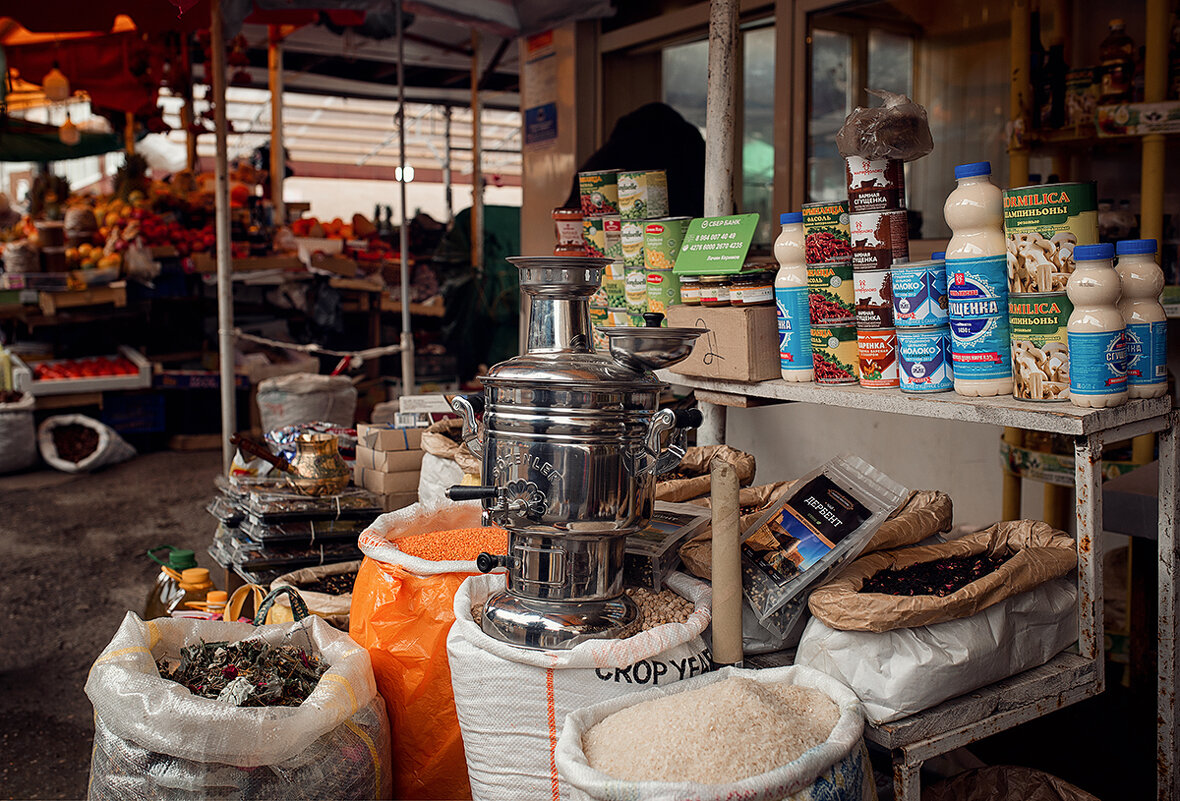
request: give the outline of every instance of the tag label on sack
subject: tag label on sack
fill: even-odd
[[[668,676],[668,680],[663,680],[665,685],[671,681],[679,681],[713,671],[715,667],[708,648],[703,648],[699,653],[684,658],[664,660],[654,659],[638,661],[626,667],[604,668],[595,668],[595,674],[598,679],[604,682],[660,686],[662,677]]]
[[[400,412],[404,414],[412,413],[417,414],[455,414],[444,394],[429,394],[427,395],[416,395],[404,396],[400,398]]]

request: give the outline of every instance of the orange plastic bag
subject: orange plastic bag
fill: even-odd
[[[417,504],[380,517],[360,536],[359,545],[365,556],[353,589],[349,635],[370,653],[378,690],[386,702],[392,733],[393,798],[404,799],[471,799],[471,795],[460,729],[456,714],[446,647],[447,635],[454,621],[454,597],[463,580],[479,572],[473,561],[430,561],[403,554],[392,541],[414,534],[480,526],[480,503],[450,503],[433,509]]]

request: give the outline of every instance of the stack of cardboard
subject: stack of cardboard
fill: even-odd
[[[423,429],[395,428],[387,424],[379,425],[360,423],[357,428],[358,441],[354,471],[354,484],[378,494],[382,498],[384,511],[388,512],[403,508],[417,501],[419,478],[424,452],[421,447]]]

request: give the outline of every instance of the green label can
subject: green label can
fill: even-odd
[[[850,261],[816,264],[807,265],[809,301],[811,320],[812,325],[829,326],[853,325],[856,321],[855,290],[852,265]]]
[[[617,179],[618,170],[604,170],[606,171],[584,172],[578,173],[579,191],[583,215],[587,217],[599,217],[619,214]]]
[[[642,319],[641,315],[648,310],[647,305],[647,272],[641,267],[637,268],[627,267],[625,275],[625,305],[632,316]]]
[[[602,258],[606,257],[606,236],[603,218],[588,218],[583,219],[583,237],[584,251],[586,256]]]
[[[668,216],[669,208],[666,174],[665,170],[647,170],[645,171],[621,171],[618,176],[618,193],[620,213],[624,219],[643,220]]]
[[[671,270],[656,270],[648,272],[646,281],[648,311],[653,312],[666,313],[668,307],[680,303],[680,284],[679,277]]]
[[[848,205],[846,201],[803,204],[802,208],[803,222],[805,234],[805,256],[807,264],[819,264],[840,261],[851,261],[852,255]]]
[[[1037,401],[1061,401],[1069,399],[1069,358],[1067,326],[1073,307],[1065,292],[1052,293],[1010,294],[1008,298],[1008,311],[1011,334],[1014,383],[1013,396],[1019,399]]]
[[[605,327],[610,325],[610,317],[608,309],[603,307],[590,306],[590,321],[593,345],[596,350],[607,351],[609,343],[606,336],[599,331],[599,327]]]
[[[617,216],[607,216],[602,219],[604,238],[604,257],[610,259],[620,261],[623,257],[621,242],[621,219]]]
[[[626,303],[626,296],[625,277],[616,279],[614,278],[604,277],[601,284],[601,288],[607,301],[606,306],[613,308],[625,307]]]
[[[623,264],[627,267],[644,267],[644,222],[623,219],[621,223],[621,231],[620,242]]]
[[[673,269],[691,219],[687,217],[678,217],[648,220],[644,228],[644,253],[645,265],[648,271]]]
[[[1074,246],[1096,244],[1098,240],[1096,185],[1090,182],[1041,185],[1005,190],[1003,194],[1004,212],[1004,228],[1008,257],[1009,292],[1014,294],[1064,292],[1069,276],[1074,270]]]
[[[857,328],[853,325],[828,327],[812,327],[811,334],[814,374],[815,382],[823,384],[854,384],[858,382],[859,370],[859,362]]]

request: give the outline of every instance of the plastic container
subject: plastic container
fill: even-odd
[[[1078,246],[1074,251],[1076,267],[1068,282],[1067,293],[1075,308],[1068,320],[1068,346],[1070,357],[1070,401],[1077,406],[1087,408],[1102,408],[1121,404],[1127,400],[1127,352],[1124,320],[1117,306],[1121,293],[1119,276],[1112,266],[1114,247],[1108,244]]]
[[[990,181],[991,170],[990,161],[957,165],[954,169],[957,186],[948,196],[944,206],[944,217],[953,234],[945,253],[947,260],[1003,255],[1005,251],[1003,192]]]
[[[1133,89],[1135,73],[1135,49],[1133,40],[1126,34],[1124,20],[1116,18],[1109,21],[1109,32],[1099,45],[1101,84],[1099,103],[1101,105],[1129,102],[1133,100]]]
[[[780,364],[782,379],[789,382],[805,382],[813,380],[814,373],[811,346],[810,312],[805,247],[805,233],[802,213],[785,213],[780,216],[781,231],[774,244],[774,255],[780,266],[774,281],[774,288],[779,339]]]
[[[195,614],[199,615],[206,603],[208,595],[214,588],[208,569],[198,567],[194,567],[182,571],[178,585],[180,592],[167,611],[170,616],[191,617]],[[224,610],[224,598],[221,606]]]
[[[1158,397],[1167,391],[1167,320],[1160,298],[1164,283],[1164,275],[1156,262],[1157,244],[1155,239],[1122,241],[1116,244],[1117,263],[1116,270],[1120,277],[1122,296],[1118,305],[1126,327],[1128,358],[1128,398]]]
[[[185,592],[179,587],[183,571],[196,568],[197,564],[194,551],[185,549],[178,549],[168,545],[164,545],[147,551],[147,555],[162,568],[147,597],[145,605],[143,619],[147,620],[168,616]],[[167,561],[162,561],[154,554],[168,548]]]

